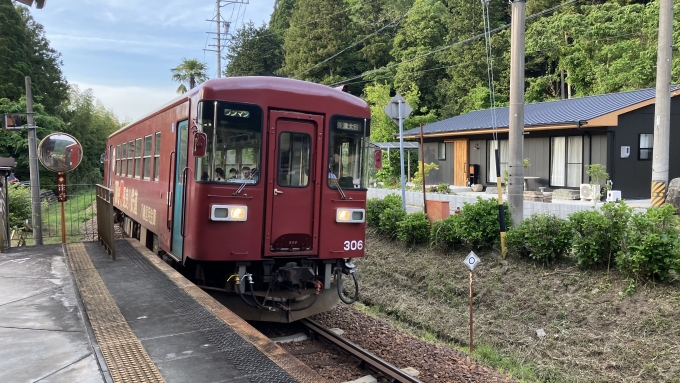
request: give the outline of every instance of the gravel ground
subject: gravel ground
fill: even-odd
[[[81,227],[81,232],[83,236],[82,239],[84,241],[94,241],[98,240],[97,229],[97,216],[94,216],[93,218],[85,222]],[[116,238],[124,238],[125,236],[120,225],[114,225],[114,233]]]
[[[512,382],[514,381],[472,361],[465,353],[440,345],[417,339],[401,331],[389,324],[348,306],[341,305],[330,311],[316,316],[312,318],[328,328],[338,327],[346,332],[342,336],[399,368],[413,367],[420,372],[418,379],[424,382],[480,382]],[[297,356],[314,369],[314,363]],[[332,375],[327,377],[332,380]],[[345,380],[334,380],[340,382]]]

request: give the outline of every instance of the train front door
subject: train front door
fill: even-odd
[[[172,232],[172,238],[171,253],[182,260],[183,248],[183,222],[185,183],[186,183],[185,174],[185,169],[187,165],[187,153],[188,125],[188,121],[183,121],[177,124],[177,141],[176,148],[174,177],[175,181],[173,195]]]
[[[318,116],[291,112],[271,111],[269,120],[271,125],[268,133],[269,151],[267,158],[267,192],[265,248],[265,255],[274,256],[308,254],[315,251],[318,242],[319,210],[321,174],[321,167],[315,164],[320,160],[322,139],[323,116]]]

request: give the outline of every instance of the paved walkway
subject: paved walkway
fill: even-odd
[[[90,338],[79,306],[79,302],[61,245],[12,248],[0,255],[0,345],[0,382],[101,382],[105,381],[90,344]]]

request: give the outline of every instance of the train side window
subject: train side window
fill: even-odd
[[[311,151],[311,136],[303,133],[282,132],[279,137],[279,145],[278,149],[279,153],[278,164],[278,171],[277,181],[279,186],[296,187],[306,187],[309,182],[310,163]]]
[[[120,166],[121,146],[119,143],[116,147],[115,154],[116,159],[115,164],[115,173],[116,175],[120,175]]]
[[[134,163],[135,165],[135,172],[134,177],[140,179],[142,174],[142,167],[141,169],[142,163],[141,159],[142,157],[142,152],[144,148],[142,146],[142,140],[143,139],[139,138],[135,140],[135,148],[136,150]]]
[[[133,169],[134,148],[134,141],[129,141],[128,144],[128,150],[127,159],[128,157],[127,164],[127,176],[132,178],[133,174]]]
[[[126,175],[127,167],[127,143],[123,143],[122,145],[121,158],[121,169],[120,176],[124,176]]]
[[[144,136],[144,142],[143,165],[143,180],[150,180],[151,170],[152,146],[152,135]]]
[[[160,162],[161,140],[161,135],[160,131],[155,133],[154,164],[154,175],[153,177],[154,181],[158,181],[159,179]]]

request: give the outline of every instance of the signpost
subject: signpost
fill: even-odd
[[[405,184],[406,180],[404,172],[404,158],[403,135],[403,121],[412,113],[413,109],[400,94],[397,93],[393,99],[387,105],[384,110],[389,117],[398,124],[399,128],[400,150],[400,159],[402,206],[403,210],[406,210],[405,205]]]
[[[470,343],[470,353],[474,352],[473,351],[473,270],[481,261],[476,255],[472,250],[465,259],[464,264],[470,269],[469,282],[470,280],[469,295],[469,311],[470,319],[469,323]]]

